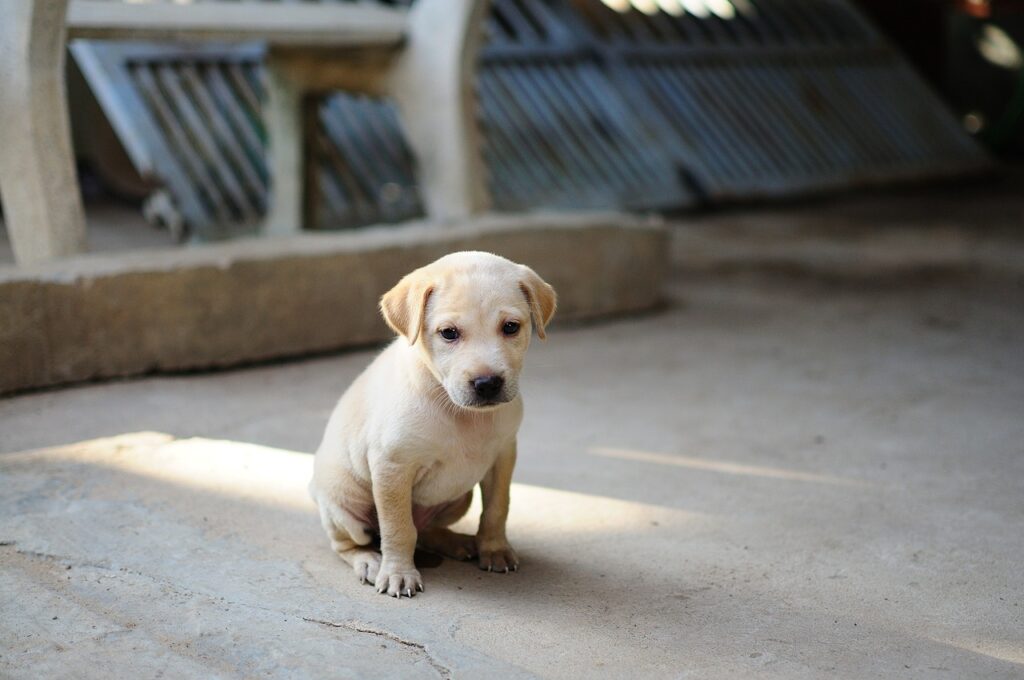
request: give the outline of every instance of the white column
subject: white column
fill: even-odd
[[[269,205],[264,224],[264,233],[270,235],[286,235],[299,233],[303,227],[304,177],[303,90],[299,83],[287,73],[284,64],[278,62],[271,51],[267,61],[267,87],[266,110],[263,118],[267,129],[270,182]]]
[[[46,261],[82,252],[86,249],[85,220],[71,144],[64,75],[65,63],[65,16],[68,0],[3,0],[3,17],[0,21],[0,192],[7,229],[18,265]]]
[[[473,84],[478,54],[483,37],[482,22],[489,5],[488,0],[418,0],[411,8],[408,42],[392,72],[388,89],[398,105],[404,131],[416,158],[419,184],[429,218],[441,221],[454,220],[487,210],[490,205],[476,116],[476,100]]]

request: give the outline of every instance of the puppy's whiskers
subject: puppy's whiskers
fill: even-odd
[[[464,409],[453,401],[447,391],[441,384],[437,384],[432,390],[430,397],[431,401],[431,405],[437,408],[447,415],[456,416]]]

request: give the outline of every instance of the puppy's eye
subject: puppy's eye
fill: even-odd
[[[508,321],[503,324],[502,331],[506,336],[512,336],[518,333],[520,329],[520,323],[515,321]]]
[[[459,331],[455,328],[451,327],[447,327],[440,330],[439,333],[442,338],[447,341],[450,342],[457,340],[460,336]]]

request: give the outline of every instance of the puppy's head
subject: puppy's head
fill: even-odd
[[[389,326],[419,348],[424,361],[454,404],[466,409],[489,409],[512,400],[518,395],[518,379],[533,327],[541,339],[545,339],[545,327],[555,312],[556,298],[554,290],[531,269],[495,255],[481,252],[460,252],[448,255],[407,275],[381,299],[381,311]]]

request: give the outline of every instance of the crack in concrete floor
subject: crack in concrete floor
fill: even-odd
[[[342,628],[356,632],[381,637],[422,652],[432,667],[437,671],[439,676],[446,679],[452,676],[451,670],[437,660],[430,652],[425,644],[405,639],[393,633],[353,621],[338,622],[306,617],[302,617],[304,621],[334,628]]]

